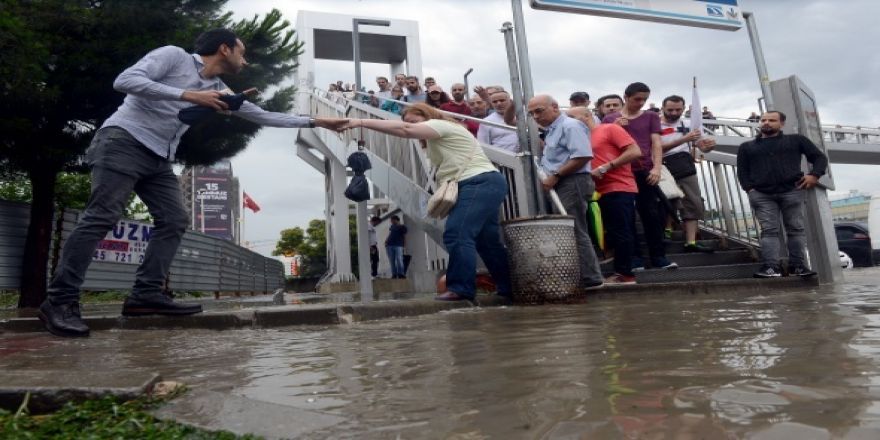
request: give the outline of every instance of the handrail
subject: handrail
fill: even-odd
[[[420,187],[432,192],[435,187],[435,182],[428,182],[430,162],[418,141],[400,138],[371,130],[350,130],[340,135],[346,144],[354,142],[362,135],[366,143],[365,148]],[[524,165],[526,153],[515,153],[485,144],[480,144],[487,156],[506,179],[509,191],[502,207],[502,218],[505,220],[532,215],[528,210]],[[355,100],[335,97],[320,89],[313,89],[312,113],[319,116],[388,119],[398,116]],[[514,130],[516,128],[453,113],[437,110],[452,117],[472,119],[482,124],[497,126],[506,129]],[[412,104],[395,100],[407,106]]]
[[[700,222],[701,228],[715,233],[727,240],[755,248],[760,248],[760,230],[751,210],[747,193],[741,189],[737,177],[736,156],[717,152],[710,152],[701,155],[701,159],[697,165],[698,177],[705,206],[706,215]]]

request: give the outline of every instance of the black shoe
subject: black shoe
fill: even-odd
[[[130,296],[126,298],[122,310],[122,316],[139,316],[155,314],[162,315],[189,315],[203,312],[201,304],[185,303],[177,303],[167,296],[161,293],[157,293],[152,295],[140,296]]]
[[[781,272],[778,268],[771,265],[763,265],[758,271],[753,274],[753,277],[758,278],[770,278],[781,277]]]
[[[46,299],[39,308],[38,316],[48,331],[54,335],[65,337],[85,337],[89,336],[90,330],[81,317],[80,306],[78,302],[69,303],[55,306],[50,304]]]
[[[596,290],[600,289],[604,286],[604,282],[602,280],[598,281],[595,281],[587,279],[582,279],[580,283],[581,289],[586,290]]]
[[[804,266],[794,266],[788,268],[788,273],[790,276],[809,277],[817,275],[816,272],[809,269]]]
[[[698,243],[689,243],[684,245],[684,253],[714,253],[714,249],[705,246]]]

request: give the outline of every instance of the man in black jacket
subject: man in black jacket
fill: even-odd
[[[761,227],[761,243],[762,267],[753,275],[760,278],[781,277],[779,229],[779,218],[781,214],[788,240],[789,262],[788,272],[792,275],[803,276],[816,275],[805,265],[804,256],[805,241],[804,226],[804,191],[814,187],[827,170],[828,158],[807,138],[801,135],[786,135],[781,132],[787,116],[779,111],[768,111],[760,117],[760,134],[755,140],[744,143],[739,147],[737,162],[738,169],[737,174],[741,187],[747,192],[752,210]],[[806,157],[812,166],[811,171],[805,175],[801,170],[801,155]]]

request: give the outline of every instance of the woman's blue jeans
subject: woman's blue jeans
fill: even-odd
[[[499,220],[500,214],[500,207],[507,193],[507,185],[503,176],[498,172],[487,172],[466,179],[459,182],[458,198],[446,221],[443,239],[449,256],[449,263],[446,277],[448,290],[466,298],[473,299],[475,294],[476,261],[477,253],[481,257],[496,284],[498,295],[511,296],[510,274],[507,250],[502,242]]]

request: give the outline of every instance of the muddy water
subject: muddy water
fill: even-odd
[[[0,368],[76,368],[88,371],[146,368],[191,385],[194,393],[209,390],[333,417],[334,423],[305,433],[306,438],[397,438],[514,439],[647,438],[880,439],[880,269],[852,273],[847,284],[757,295],[716,294],[691,296],[643,295],[599,300],[576,306],[515,307],[458,311],[422,317],[336,327],[225,331],[98,331],[88,340],[66,341],[42,335],[6,336],[0,339]]]

